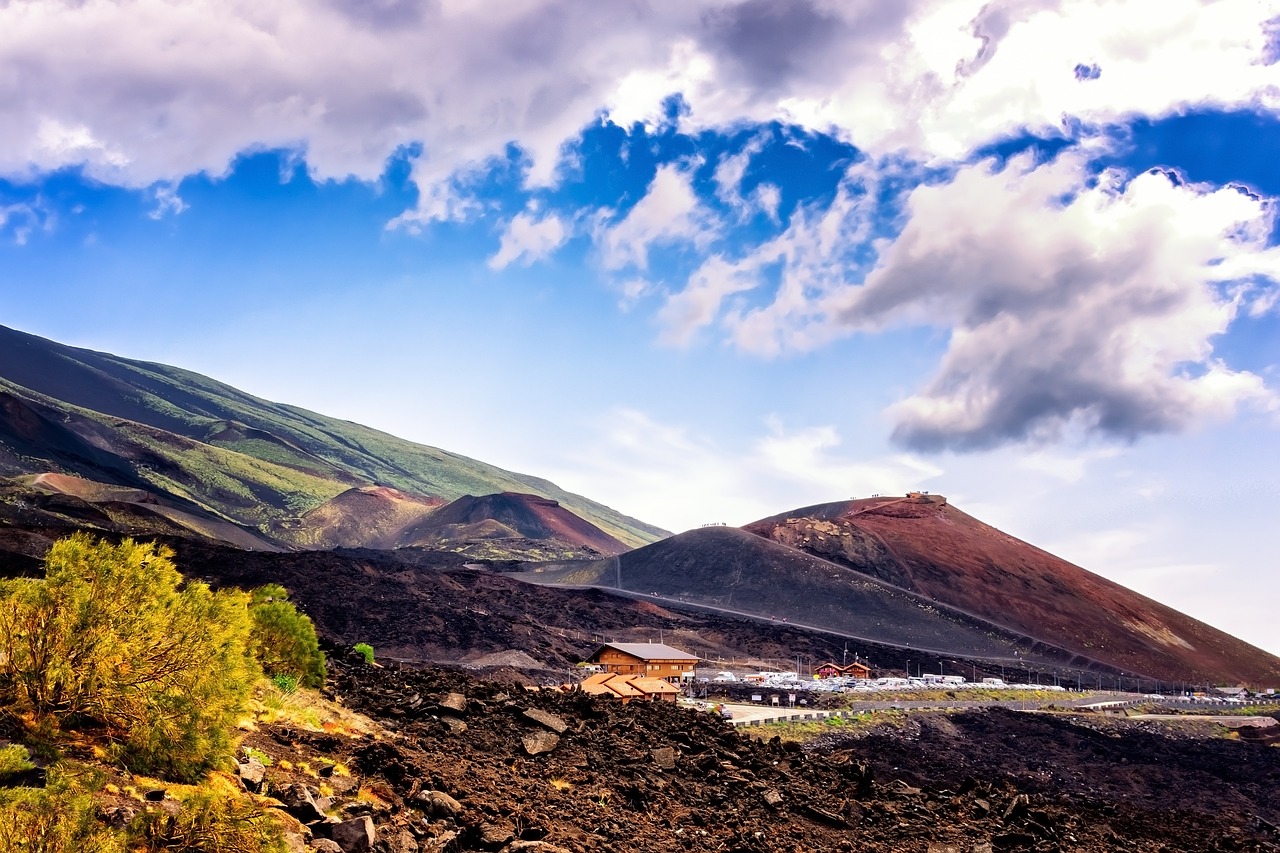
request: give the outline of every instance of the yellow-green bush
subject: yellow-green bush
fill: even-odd
[[[121,835],[100,824],[96,819],[96,811],[92,797],[70,779],[55,771],[50,773],[48,788],[41,789],[21,788],[0,788],[0,850],[27,853],[123,853],[126,849]]]
[[[274,678],[293,678],[304,687],[319,688],[323,686],[326,675],[324,654],[319,648],[317,636],[311,619],[298,611],[288,599],[288,592],[279,584],[270,584],[254,590],[251,595],[250,613],[254,624],[254,653],[266,673]]]
[[[277,853],[284,850],[280,825],[272,814],[246,797],[205,787],[198,789],[181,799],[177,814],[155,811],[141,814],[131,827],[131,840],[137,850],[153,853]]]
[[[21,579],[0,583],[0,699],[12,710],[29,715],[44,732],[67,728],[96,728],[119,747],[120,759],[132,769],[182,779],[195,779],[230,754],[231,731],[260,672],[250,653],[252,626],[244,592],[211,590],[203,582],[183,582],[167,548],[125,540],[116,545],[77,533],[54,544],[46,559],[46,577],[41,580]]]

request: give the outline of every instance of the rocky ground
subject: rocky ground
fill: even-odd
[[[748,737],[715,717],[664,705],[630,704],[474,679],[445,670],[399,671],[334,660],[329,691],[344,704],[380,722],[382,733],[349,736],[277,726],[262,726],[245,744],[270,761],[264,772],[267,791],[286,805],[316,849],[416,853],[432,851],[920,851],[924,853],[1002,851],[1280,851],[1280,749],[1224,737],[1216,727],[992,710],[909,716],[893,725],[827,735],[804,746]]]

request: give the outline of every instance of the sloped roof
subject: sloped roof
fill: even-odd
[[[580,682],[579,686],[585,688],[589,686],[600,686],[611,679],[615,677],[615,673],[602,672],[594,674]]]
[[[639,676],[634,676],[627,679],[628,683],[647,694],[679,694],[681,690],[663,679]]]
[[[670,660],[674,659],[697,660],[697,655],[660,643],[604,643],[592,657],[598,654],[600,650],[607,647],[644,660]]]
[[[590,695],[606,695],[612,697],[619,697],[619,692],[612,690],[607,684],[599,683],[600,682],[589,684],[584,681],[577,686],[581,691]]]
[[[632,698],[656,694],[661,695],[679,694],[680,690],[665,680],[637,675],[623,675],[612,673],[600,673],[583,680],[578,685],[579,689],[591,695],[606,695]]]
[[[616,675],[608,681],[604,683],[604,686],[623,697],[637,697],[645,695],[644,691],[640,690],[631,683],[629,679]]]

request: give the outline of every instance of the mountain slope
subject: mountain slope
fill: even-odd
[[[1090,665],[1086,659],[1050,647],[867,576],[735,528],[709,527],[685,532],[610,560],[521,574],[520,578],[541,584],[588,585],[618,588],[715,608],[824,629],[897,646],[967,657],[1014,660],[1023,659],[1081,667]]]
[[[272,530],[277,536],[306,547],[319,548],[358,547],[378,549],[393,548],[402,530],[438,509],[444,502],[439,498],[418,497],[386,486],[363,486],[349,489],[307,512],[297,519],[280,523]]]
[[[747,531],[833,562],[1051,644],[1063,647],[1122,669],[1172,681],[1209,679],[1267,685],[1280,683],[1280,659],[1212,627],[1008,535],[965,514],[937,495],[915,495],[901,498],[878,498],[816,505],[773,516],[744,526]]]
[[[355,486],[388,486],[414,496],[452,500],[465,495],[509,491],[534,493],[553,499],[629,546],[659,539],[665,532],[536,477],[512,472],[447,451],[410,442],[358,424],[264,400],[190,371],[70,347],[0,326],[0,474],[71,473],[91,480],[167,493],[217,517],[265,530],[273,523],[300,516]]]
[[[519,538],[559,545],[566,551],[579,550],[609,556],[630,550],[619,540],[560,506],[556,501],[530,494],[503,493],[478,497],[466,495],[439,509],[402,531],[397,538],[396,546],[437,546],[448,540],[498,539]]]

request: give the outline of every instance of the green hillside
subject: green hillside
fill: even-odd
[[[453,498],[507,491],[527,492],[551,498],[629,545],[639,546],[663,537],[667,533],[537,477],[509,471],[441,449],[410,442],[365,426],[259,398],[212,379],[183,369],[75,348],[0,327],[0,392],[7,392],[6,419],[0,434],[0,472],[11,475],[59,470],[95,480],[156,489],[229,519],[258,528],[301,515],[354,485],[389,485],[408,493]]]

